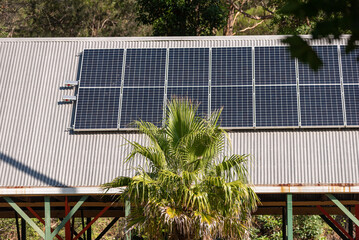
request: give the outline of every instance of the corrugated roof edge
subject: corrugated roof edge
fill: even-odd
[[[92,41],[136,41],[186,41],[209,40],[280,40],[290,35],[246,35],[244,36],[179,36],[181,37],[175,36],[168,36],[164,37],[160,36],[156,37],[150,36],[152,37],[73,37],[57,38],[59,37],[53,38],[4,38],[0,39],[0,42],[5,42],[30,41],[34,42],[39,41]],[[351,36],[347,34],[340,36],[341,39],[347,39]],[[311,39],[311,35],[299,35],[306,39]]]
[[[122,192],[122,188],[112,189],[106,192],[99,186],[93,187],[31,187],[9,188],[0,188],[0,196],[24,195],[28,196],[33,195],[52,195],[50,196],[57,195],[109,195],[118,194]],[[254,185],[253,187],[254,191],[258,194],[288,193],[359,193],[359,185],[345,184],[332,184],[330,185],[305,185],[301,186],[297,185],[288,185],[284,186],[272,185]]]

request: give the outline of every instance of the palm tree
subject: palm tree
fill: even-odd
[[[135,177],[120,177],[104,185],[105,189],[125,187],[122,197],[130,198],[133,208],[127,220],[128,228],[138,228],[151,239],[158,239],[165,236],[171,239],[210,239],[215,238],[238,239],[243,237],[250,220],[249,215],[256,207],[258,199],[248,182],[247,178],[246,163],[247,155],[238,155],[224,156],[224,152],[227,136],[224,130],[219,127],[218,122],[221,110],[214,111],[208,119],[199,118],[196,114],[199,104],[193,104],[190,100],[173,98],[167,105],[167,114],[164,127],[160,128],[151,123],[140,121],[135,122],[140,132],[146,135],[149,139],[148,144],[144,146],[136,142],[129,142],[133,149],[125,161],[131,161],[136,155],[140,155],[147,160],[148,170],[138,168]]]

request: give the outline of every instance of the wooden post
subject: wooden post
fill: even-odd
[[[65,225],[71,218],[81,206],[86,200],[89,197],[87,196],[82,196],[81,198],[76,204],[70,211],[69,213],[56,228],[53,232],[52,234],[52,238],[55,237],[58,233]]]
[[[91,240],[92,231],[91,226],[90,226],[87,231],[87,235],[85,236],[87,236],[87,240]],[[86,218],[86,225],[87,225],[91,222],[91,218]]]
[[[15,220],[16,224],[17,234],[18,240],[22,239],[21,238],[20,232],[19,221],[17,212],[15,210]]]
[[[49,196],[45,196],[44,198],[45,214],[45,240],[50,240],[52,239],[51,234],[51,219],[50,202],[50,198]]]
[[[293,208],[292,199],[292,195],[293,194],[289,193],[287,195],[287,228],[287,239],[289,240],[293,240]]]
[[[22,217],[21,219],[21,238],[22,240],[26,240],[26,222]]]
[[[65,225],[65,239],[67,240],[71,240],[72,238],[71,232],[71,228],[70,221],[68,221]],[[65,216],[69,214],[70,209],[68,203],[68,198],[66,195],[65,200]]]
[[[286,240],[287,236],[286,230],[287,226],[287,220],[286,211],[286,207],[283,207],[282,210],[282,239],[285,240]]]
[[[355,205],[355,214],[356,218],[359,218],[359,205]],[[356,238],[354,239],[359,240],[359,226],[355,225],[357,226],[355,226]]]
[[[125,200],[125,216],[127,221],[127,217],[129,216],[131,209],[131,204],[129,200]],[[131,240],[131,232],[128,232],[126,235],[126,240]],[[124,230],[127,231],[127,230],[128,229]]]

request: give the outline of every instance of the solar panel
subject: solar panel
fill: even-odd
[[[221,127],[253,127],[253,95],[252,86],[249,87],[245,86],[239,87],[211,87],[211,111],[223,107],[221,115]]]
[[[212,86],[225,85],[223,86],[234,85],[252,85],[252,48],[248,47],[244,47],[240,48],[212,48],[212,80],[211,82]]]
[[[203,116],[208,116],[208,87],[169,87],[167,90],[167,99],[170,100],[174,97],[187,98],[191,100],[195,103],[199,103],[200,104],[197,112],[200,116],[205,117]]]
[[[296,77],[295,60],[290,58],[290,54],[286,47],[255,47],[255,81],[256,85],[271,84],[296,84]]]
[[[209,48],[178,48],[174,49],[169,49],[169,58],[168,81],[168,86],[208,86],[209,78]]]
[[[341,46],[341,56],[342,64],[343,80],[344,84],[349,83],[359,83],[359,62],[357,59],[359,56],[359,49],[357,49],[353,51],[348,54],[345,53],[345,46]]]
[[[255,92],[256,100],[255,106],[256,112],[256,126],[261,127],[265,127],[294,126],[298,126],[297,96],[296,86],[256,86]]]
[[[343,125],[343,116],[341,94],[341,90],[340,85],[314,85],[310,86],[300,86],[300,93],[301,115],[301,122],[303,126],[332,126]]]
[[[75,129],[116,129],[117,125],[119,106],[120,92],[120,88],[80,88],[79,91],[77,105],[75,125]]]
[[[358,126],[359,124],[359,85],[348,85],[344,86],[345,99],[346,117],[347,121],[347,125],[354,125]]]
[[[163,108],[166,88],[166,99],[169,100],[175,96],[188,98],[200,103],[198,114],[207,117],[209,105],[212,111],[223,106],[221,121],[223,127],[262,127],[299,127],[299,121],[303,127],[312,126],[326,127],[344,125],[341,86],[338,57],[338,46],[314,46],[325,66],[317,72],[313,71],[306,65],[300,63],[297,65],[290,57],[286,47],[269,46],[265,47],[254,47],[255,67],[252,67],[253,59],[252,47],[197,48],[178,48],[166,49],[162,48],[144,49],[124,49],[88,49],[83,52],[74,130],[98,130],[125,129],[131,127],[131,123],[140,119],[162,126]],[[359,50],[346,56],[344,46],[341,46],[341,54],[347,126],[359,126],[359,64],[356,59]],[[297,98],[297,71],[299,76],[300,99]],[[253,77],[255,88],[255,99],[253,99]],[[211,87],[208,83],[211,75]],[[298,112],[298,100],[301,108]],[[211,96],[207,91],[211,88]],[[123,86],[120,79],[124,79]]]
[[[164,86],[165,77],[166,57],[166,49],[128,49],[126,53],[126,66],[125,73],[124,86]]]
[[[155,87],[157,88],[124,88],[123,91],[122,102],[121,115],[120,128],[132,128],[131,124],[136,120],[141,120],[151,122],[157,126],[161,126],[161,121],[163,118],[164,91],[164,88]]]
[[[323,62],[323,65],[317,72],[309,68],[308,64],[299,63],[299,84],[326,84],[331,83],[329,84],[335,83],[339,84],[340,82],[339,68],[338,59],[338,53],[337,46],[314,46],[313,48],[317,53],[319,57]]]
[[[81,87],[121,87],[121,78],[123,59],[123,49],[85,49],[82,56],[81,76],[80,83]]]

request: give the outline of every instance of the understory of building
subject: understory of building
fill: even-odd
[[[23,196],[16,195],[0,197],[0,218],[16,218],[18,234],[18,238],[25,239],[26,233],[26,228],[23,227],[19,228],[19,217],[21,220],[21,226],[28,224],[46,240],[55,238],[62,239],[58,234],[60,230],[65,229],[65,239],[85,239],[83,235],[87,233],[87,239],[91,239],[91,225],[96,222],[99,218],[112,217],[113,219],[102,231],[95,239],[99,239],[118,221],[120,217],[125,217],[130,211],[131,206],[129,201],[117,201],[117,196],[111,195],[81,195],[58,196]],[[258,194],[261,201],[254,215],[282,215],[283,219],[283,239],[293,239],[293,215],[318,215],[343,239],[359,239],[359,235],[354,237],[355,232],[359,232],[359,194],[355,193],[351,194],[328,194],[324,193],[316,194],[303,194],[283,193],[279,194]],[[332,218],[331,215],[342,215],[348,217],[351,226],[356,226],[355,231],[352,228],[347,230]],[[73,218],[82,218],[83,223],[86,221],[81,232],[75,232],[71,223]],[[61,222],[55,229],[51,229],[50,218],[58,218]],[[32,219],[36,218],[44,225],[45,231],[39,228]],[[127,239],[132,238],[128,234]]]

